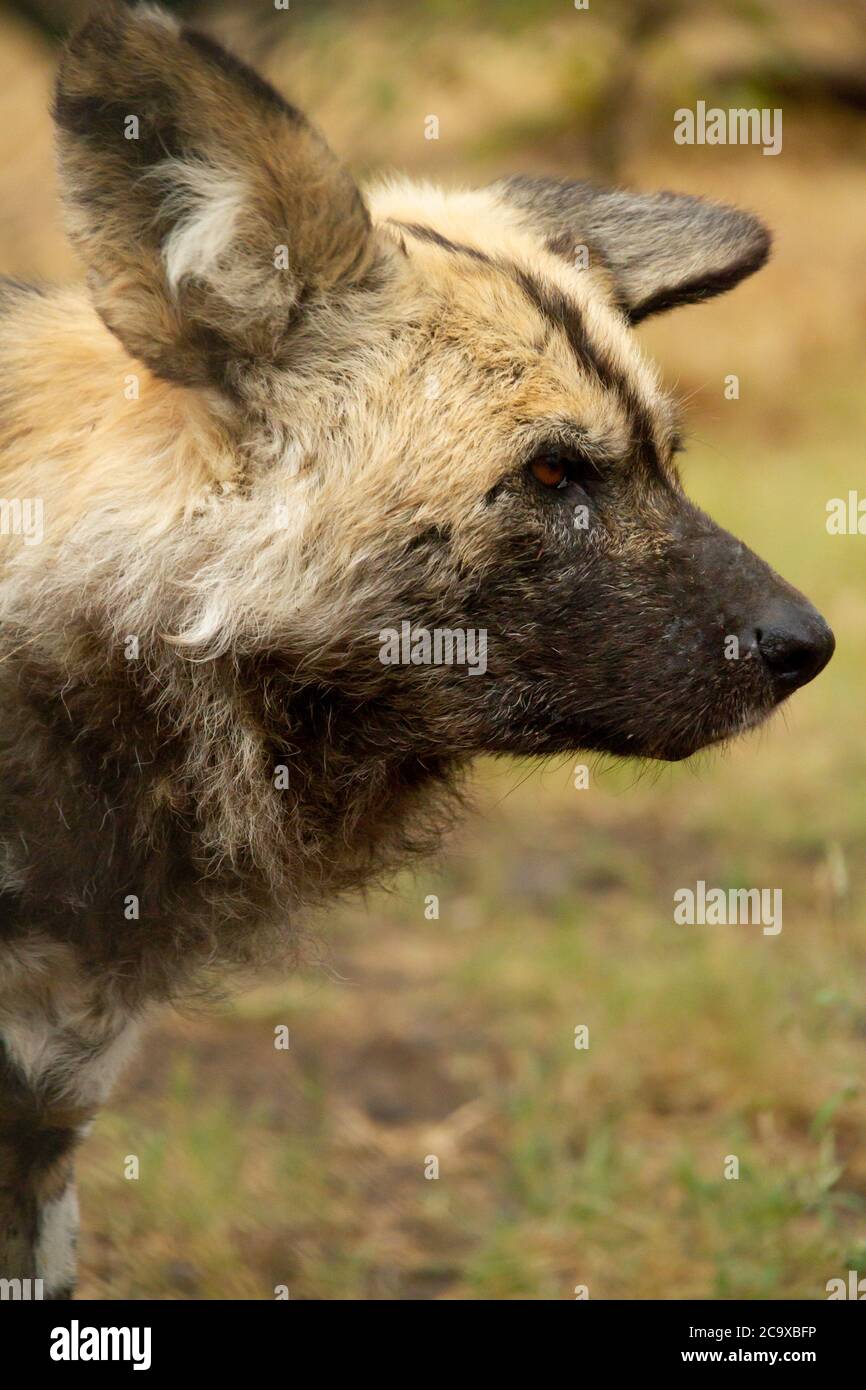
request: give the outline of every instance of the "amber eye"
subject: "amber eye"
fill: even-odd
[[[543,453],[534,457],[530,464],[530,469],[536,480],[548,488],[559,488],[564,484],[568,475],[566,458],[553,453]]]

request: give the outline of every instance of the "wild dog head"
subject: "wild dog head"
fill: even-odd
[[[677,476],[678,415],[636,343],[632,327],[649,315],[724,292],[764,264],[770,237],[753,215],[684,196],[601,191],[584,184],[518,179],[454,194],[392,181],[363,196],[308,119],[241,62],[158,11],[108,8],[88,24],[66,51],[54,106],[70,231],[84,258],[95,308],[134,360],[199,403],[234,477],[173,520],[161,553],[141,557],[134,582],[162,575],[160,623],[183,661],[229,654],[249,670],[281,674],[285,701],[268,706],[276,719],[307,693],[310,710],[326,711],[329,734],[415,758],[459,758],[483,751],[545,754],[580,748],[673,759],[754,725],[823,667],[833,650],[832,633],[807,600],[687,500]],[[459,660],[411,659],[417,632],[486,634],[485,671]],[[405,631],[410,631],[409,661],[382,662],[382,633]]]

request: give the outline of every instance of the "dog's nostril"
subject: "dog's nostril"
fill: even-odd
[[[796,677],[801,673],[808,673],[817,660],[814,648],[807,642],[789,637],[771,634],[767,640],[759,640],[759,646],[763,659],[773,672],[780,676]]]
[[[755,628],[755,637],[762,659],[778,685],[788,692],[810,682],[826,665],[833,653],[835,641],[832,631],[816,611],[810,608],[791,608],[770,624]]]

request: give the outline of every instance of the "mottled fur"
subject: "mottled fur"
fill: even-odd
[[[40,1268],[58,1297],[71,1283],[74,1213],[69,1156],[150,1004],[198,989],[217,971],[290,954],[301,914],[430,848],[450,815],[460,771],[478,752],[544,754],[579,748],[677,758],[757,722],[789,691],[757,656],[755,607],[801,600],[759,561],[687,502],[675,474],[676,411],[640,352],[628,321],[727,288],[762,262],[769,238],[753,216],[671,194],[650,198],[530,180],[451,194],[397,180],[362,195],[305,117],[238,61],[157,11],[107,7],[71,42],[62,64],[54,107],[70,231],[86,264],[89,288],[38,292],[10,283],[0,302],[0,494],[43,502],[43,543],[0,536],[0,1277],[27,1277]],[[405,619],[429,627],[486,629],[489,671],[479,679],[458,666],[383,666],[377,634]],[[529,466],[535,454],[562,449],[585,470],[561,489],[544,488]],[[728,632],[746,632],[747,660],[725,662],[721,642]],[[585,503],[593,525],[576,531],[573,509]],[[588,270],[570,252],[581,241],[593,247]]]

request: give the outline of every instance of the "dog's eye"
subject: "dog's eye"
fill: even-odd
[[[553,453],[544,453],[535,456],[530,463],[530,469],[535,479],[546,487],[557,488],[562,487],[567,480],[566,461],[563,457]]]
[[[589,462],[568,450],[556,448],[547,448],[536,453],[529,462],[529,470],[534,478],[547,489],[564,490],[570,482],[586,487],[587,480],[595,476],[595,470]]]

